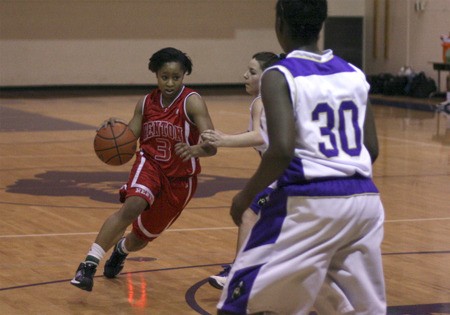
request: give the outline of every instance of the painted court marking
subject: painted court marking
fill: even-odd
[[[16,238],[37,237],[41,237],[70,236],[91,235],[95,235],[99,232],[80,232],[78,233],[60,233],[38,234],[29,234],[7,235],[0,235],[0,238]],[[165,233],[170,232],[180,232],[203,231],[228,230],[234,230],[238,227],[211,227],[209,228],[195,228],[173,229],[169,229],[165,231]],[[442,218],[432,218],[410,219],[385,220],[385,223],[412,222],[435,221],[450,220],[450,217],[444,217]]]
[[[33,234],[11,235],[0,235],[0,238],[16,238],[37,237],[43,237],[64,236],[69,236],[90,235],[95,235],[99,233],[97,232],[82,232],[78,233],[62,233],[40,234]],[[212,227],[210,228],[196,228],[174,229],[169,229],[165,231],[165,233],[170,232],[176,232],[197,231],[222,230],[233,230],[238,228],[236,227]]]

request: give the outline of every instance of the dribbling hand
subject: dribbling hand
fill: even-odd
[[[102,122],[100,126],[98,127],[96,131],[98,132],[100,129],[106,127],[108,125],[115,126],[113,125],[117,122],[120,122],[126,124],[128,123],[119,118],[112,117]]]

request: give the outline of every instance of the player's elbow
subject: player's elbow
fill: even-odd
[[[269,154],[271,158],[274,162],[275,163],[282,168],[284,168],[288,166],[292,159],[294,155],[294,149],[290,147],[286,146],[272,147],[269,146],[269,148],[266,154]]]
[[[294,154],[293,150],[292,152],[284,152],[284,153],[279,155],[278,158],[278,160],[281,165],[285,165],[287,167],[290,163],[294,155]]]
[[[371,160],[372,164],[375,163],[376,159],[378,158],[379,152],[378,147],[370,149],[369,148],[369,153]]]
[[[376,137],[366,137],[364,144],[368,151],[371,159],[372,164],[375,162],[378,157],[379,153],[379,149],[378,142]]]
[[[265,144],[265,142],[263,138],[261,137],[257,138],[255,138],[255,141],[254,146],[260,146]]]

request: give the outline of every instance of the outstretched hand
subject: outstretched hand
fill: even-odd
[[[184,162],[190,160],[188,159],[194,158],[214,155],[217,151],[217,148],[208,142],[204,142],[199,143],[201,144],[191,146],[185,143],[179,143],[175,144],[175,152]]]
[[[222,132],[218,130],[207,129],[201,133],[201,136],[202,140],[207,142],[216,147],[220,146],[220,142],[223,141],[223,136],[226,135]]]

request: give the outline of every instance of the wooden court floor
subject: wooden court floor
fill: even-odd
[[[96,157],[92,146],[96,125],[111,116],[129,119],[140,94],[129,93],[105,95],[80,92],[74,93],[31,93],[1,94],[0,106],[0,314],[214,314],[220,292],[206,284],[207,277],[221,270],[221,265],[233,261],[237,230],[228,215],[230,200],[252,174],[259,162],[259,156],[251,149],[221,149],[216,156],[202,160],[203,169],[197,194],[177,222],[164,234],[140,252],[129,255],[122,274],[112,281],[102,277],[103,262],[98,270],[93,292],[82,291],[68,284],[76,268],[85,255],[104,219],[119,208],[117,190],[126,180],[131,163],[116,167],[104,165]],[[374,179],[380,190],[386,212],[385,235],[382,247],[389,309],[388,314],[450,314],[450,117],[435,112],[380,105],[375,105],[375,112],[380,144],[380,156],[374,167]],[[239,132],[247,129],[250,98],[241,92],[207,92],[204,96],[216,128],[226,132]]]

